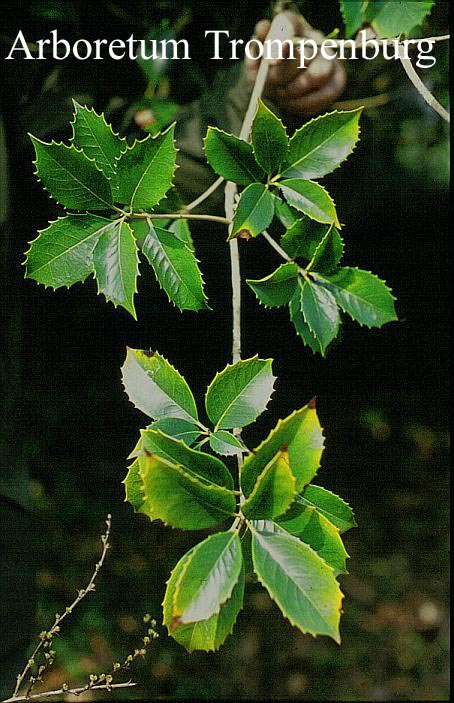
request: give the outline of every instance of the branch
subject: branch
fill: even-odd
[[[78,696],[88,690],[92,691],[95,690],[106,690],[110,691],[113,689],[117,689],[136,686],[137,684],[131,681],[113,684],[99,684],[92,686],[88,689],[86,686],[82,687],[70,689],[68,688],[62,688],[50,691],[28,695],[29,694],[18,696],[15,695],[5,700],[1,703],[15,703],[32,700],[37,700],[54,696],[63,696],[68,694],[72,694]]]
[[[217,222],[223,224],[231,225],[231,219],[224,217],[206,214],[191,214],[184,212],[177,213],[133,213],[133,219],[182,219],[201,220]]]
[[[74,609],[88,593],[95,590],[95,580],[104,562],[107,552],[110,547],[109,541],[111,526],[111,515],[109,514],[106,520],[106,532],[101,537],[103,547],[101,556],[95,567],[94,571],[85,589],[79,590],[77,596],[61,615],[57,613],[53,624],[50,630],[42,632],[38,643],[23,670],[17,677],[16,686],[14,691],[13,698],[17,697],[20,688],[27,674],[35,663],[36,657],[44,647],[49,645],[52,641],[53,636],[60,632],[60,624],[66,617],[72,613]],[[29,697],[35,681],[31,681],[26,697]]]
[[[404,69],[408,77],[427,104],[443,118],[446,122],[450,123],[450,113],[441,105],[427,88],[415,70],[411,61],[409,58],[405,58],[402,51],[399,51],[399,58]]]

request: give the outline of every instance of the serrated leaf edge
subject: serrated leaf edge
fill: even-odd
[[[205,408],[206,406],[207,398],[209,393],[216,381],[230,370],[241,365],[243,366],[247,364],[252,361],[258,361],[269,362],[269,366],[271,367],[274,360],[270,358],[264,359],[259,359],[257,354],[252,357],[247,359],[241,359],[237,362],[227,364],[225,368],[221,371],[217,372],[215,376],[209,384],[205,393]],[[273,381],[273,385],[270,397],[263,411],[261,412],[265,412],[268,407],[269,400],[271,399],[271,396],[274,391],[274,383],[278,378],[271,374]],[[217,424],[215,430],[220,429],[228,429],[226,428],[217,428]],[[249,384],[254,379],[250,379],[252,380],[247,383]]]
[[[333,169],[323,176],[319,177],[322,178],[338,169],[355,151],[361,135],[361,128],[359,122],[364,106],[360,106],[351,110],[333,110],[314,117],[303,125],[297,130],[300,134],[307,126],[322,120],[328,116],[336,114],[358,113],[358,120],[356,125],[357,129],[357,134],[356,139],[349,153],[342,159],[339,162]],[[289,139],[289,149],[291,146],[291,142],[296,133]],[[282,176],[285,171],[280,174]],[[302,179],[306,181],[310,179]],[[291,164],[287,167],[290,168]],[[325,140],[325,142],[329,140]]]
[[[311,632],[310,630],[305,630],[295,623],[291,617],[285,613],[283,611],[274,595],[265,583],[261,579],[255,568],[255,563],[254,568],[257,578],[268,593],[271,599],[275,602],[285,619],[287,619],[293,627],[295,627],[304,634],[309,634],[315,638],[318,636],[330,636],[337,644],[341,644],[340,634],[338,638],[336,638],[331,635],[323,633],[323,634]],[[329,569],[335,576],[335,571],[312,547],[303,541],[304,546],[321,560],[327,569]],[[341,597],[338,611],[340,615],[342,612],[342,603],[345,597],[336,580],[337,587]],[[284,530],[284,532],[292,539],[294,540],[299,544],[303,543],[298,538]],[[248,523],[251,531],[259,534],[261,533]]]
[[[89,163],[93,164],[94,168],[103,176],[110,186],[110,181],[96,163],[95,160],[87,156],[83,150],[78,148],[73,144],[68,145],[63,142],[57,142],[52,139],[51,142],[46,142],[36,137],[30,133],[27,134],[33,142],[36,141],[45,146],[54,146],[63,147],[69,151],[73,150],[82,155]],[[52,200],[66,209],[66,206],[56,198],[46,186],[38,174],[38,165],[39,157],[31,161],[36,168],[33,175],[36,177],[36,181],[39,182]],[[92,194],[101,202],[106,203],[106,210],[113,210],[113,197],[111,191],[112,203],[109,203],[101,198],[95,193]],[[79,212],[86,212],[89,211],[85,208],[81,210],[73,208]]]

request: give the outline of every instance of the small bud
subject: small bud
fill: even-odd
[[[67,683],[63,683],[62,685],[62,689],[63,691],[67,691],[69,688],[68,684]]]

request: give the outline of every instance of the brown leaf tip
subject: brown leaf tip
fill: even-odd
[[[249,240],[252,238],[252,235],[249,230],[245,229],[241,229],[236,235],[236,238],[240,239]]]
[[[307,407],[310,409],[315,410],[316,408],[316,398],[315,396],[308,402]]]

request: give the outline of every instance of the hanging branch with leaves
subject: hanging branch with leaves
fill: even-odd
[[[217,373],[206,390],[204,416],[200,413],[188,383],[159,352],[128,349],[122,372],[124,387],[130,401],[149,418],[131,455],[125,483],[126,497],[135,511],[182,530],[218,529],[182,557],[170,575],[163,604],[163,618],[170,635],[189,650],[216,650],[226,640],[242,607],[246,576],[258,579],[287,619],[304,633],[329,636],[338,643],[342,596],[337,577],[346,572],[347,553],[341,535],[356,524],[350,505],[326,488],[313,484],[323,455],[324,437],[313,400],[280,421],[257,447],[249,450],[241,437],[241,429],[254,423],[267,407],[275,385],[271,359],[241,358],[241,309],[239,249],[258,236],[285,260],[276,270],[246,281],[260,303],[268,308],[287,307],[292,325],[305,346],[324,356],[339,331],[344,313],[364,327],[378,327],[397,319],[393,296],[386,283],[370,272],[342,264],[345,231],[334,201],[320,180],[343,164],[358,143],[361,109],[329,112],[307,122],[289,138],[285,126],[260,99],[268,66],[263,60],[239,137],[210,126],[203,142],[206,159],[218,177],[204,193],[184,207],[173,185],[177,151],[174,141],[174,127],[129,145],[93,110],[76,104],[70,145],[32,139],[36,153],[36,176],[66,213],[38,235],[26,254],[26,275],[47,287],[68,287],[93,275],[104,298],[136,317],[134,302],[140,265],[149,264],[169,301],[182,310],[197,311],[209,307],[189,226],[190,220],[212,220],[227,225],[232,268],[233,362]],[[398,29],[396,15],[372,13],[372,3],[341,2],[349,36],[367,21],[385,36],[392,23],[393,34],[408,31],[409,17],[402,17]],[[221,183],[226,182],[225,217],[192,213]],[[285,14],[276,16],[268,37],[286,33]],[[411,18],[412,27],[421,22],[433,3],[404,3],[426,7]],[[281,231],[278,242],[267,231],[272,226]],[[227,462],[236,459],[238,471],[233,473]]]

